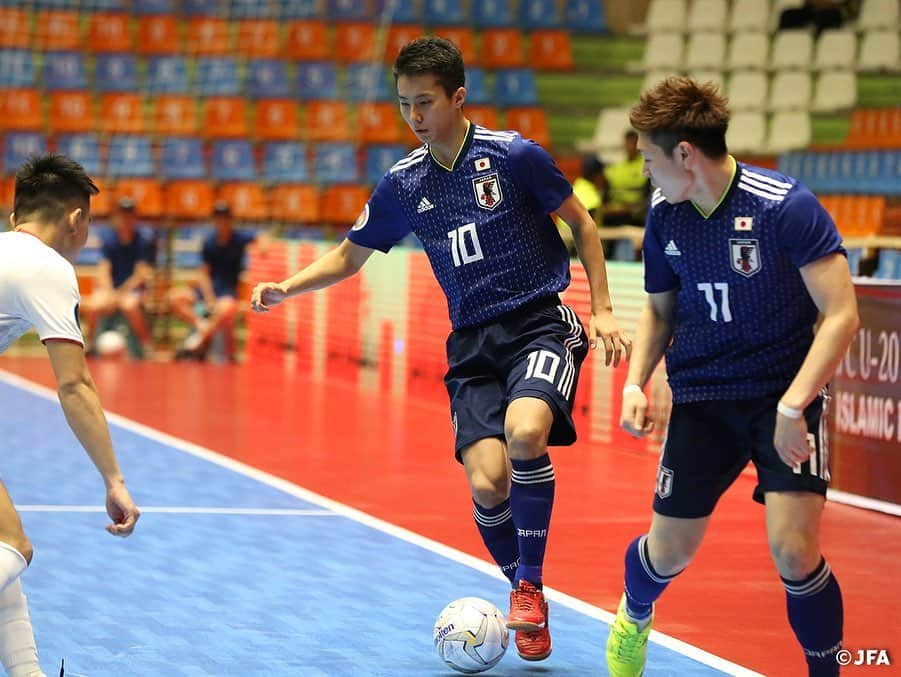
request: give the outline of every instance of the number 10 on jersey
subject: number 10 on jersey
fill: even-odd
[[[451,242],[451,251],[455,268],[483,259],[484,258],[481,246],[479,241],[475,223],[469,223],[449,232],[448,236]]]

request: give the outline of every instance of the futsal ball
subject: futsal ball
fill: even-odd
[[[95,345],[98,355],[105,357],[118,357],[124,354],[127,347],[125,338],[120,332],[113,330],[108,330],[100,334],[97,338]]]
[[[507,649],[509,638],[505,618],[498,608],[488,601],[474,597],[465,597],[449,603],[439,614],[434,627],[434,642],[439,655],[448,666],[462,673],[473,674],[488,670],[499,662]]]

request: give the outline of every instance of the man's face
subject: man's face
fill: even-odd
[[[465,95],[465,89],[460,88],[450,98],[433,75],[425,74],[413,76],[402,75],[397,78],[397,92],[401,115],[414,133],[422,142],[442,144],[452,140],[454,124]]]
[[[654,144],[646,134],[638,133],[637,148],[644,158],[644,165],[643,172],[650,180],[653,186],[660,189],[665,199],[672,204],[689,200],[694,183],[693,176],[686,168],[684,164],[684,158],[683,141],[675,147],[671,156],[667,155],[662,148]]]

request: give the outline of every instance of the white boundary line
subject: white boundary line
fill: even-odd
[[[242,475],[333,512],[364,525],[506,582],[505,578],[495,565],[323,496],[241,462],[200,446],[154,429],[117,414],[105,412],[109,421],[125,429]],[[705,665],[737,677],[766,677],[758,673],[670,636],[653,630],[649,638],[659,645],[674,651]],[[581,613],[610,625],[615,617],[613,613],[546,586],[544,591],[549,599]],[[45,387],[0,369],[0,381],[31,393],[48,400],[57,401],[57,393]]]
[[[827,489],[827,497],[830,501],[855,507],[884,513],[895,516],[901,516],[901,505],[837,490]]]
[[[190,514],[213,515],[287,516],[340,517],[337,513],[327,510],[293,509],[235,508],[185,506],[181,507],[152,507],[140,506],[141,514]],[[22,505],[16,504],[16,509],[20,512],[67,513],[106,513],[105,508],[100,506],[78,505]]]

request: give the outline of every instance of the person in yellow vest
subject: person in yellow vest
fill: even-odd
[[[609,203],[604,208],[604,225],[644,225],[650,191],[650,184],[643,172],[644,161],[637,148],[638,137],[636,131],[630,130],[624,134],[625,158],[619,162],[608,165],[605,171],[606,179],[609,189]]]
[[[580,200],[597,225],[601,225],[607,187],[604,164],[593,155],[584,157],[582,164],[580,176],[573,181],[573,192]],[[570,252],[571,257],[576,254],[571,230],[558,216],[556,222],[561,236]]]

